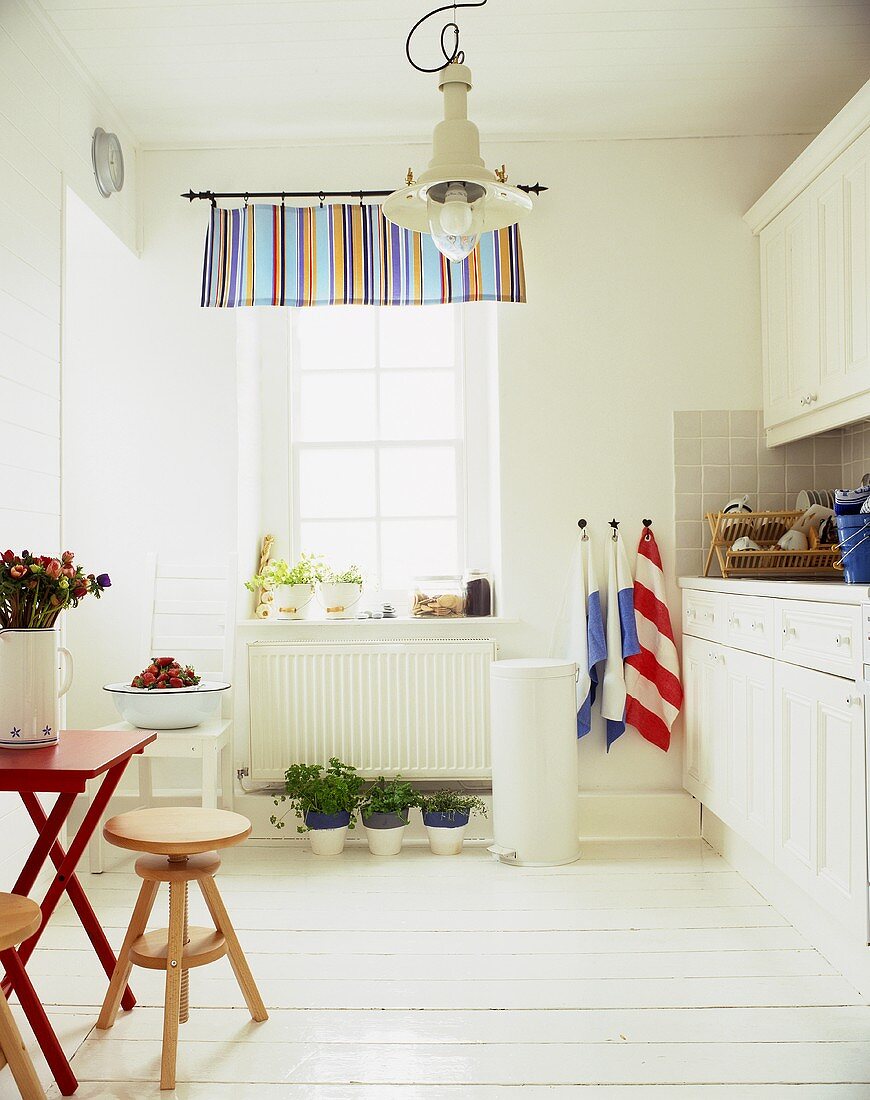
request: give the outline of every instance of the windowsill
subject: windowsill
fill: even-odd
[[[271,629],[277,627],[300,628],[308,629],[322,627],[362,627],[399,625],[404,626],[412,625],[437,627],[441,629],[453,625],[469,626],[504,625],[514,625],[520,623],[519,619],[498,616],[478,617],[451,617],[447,618],[402,616],[394,618],[366,619],[351,618],[339,619],[280,619],[276,618],[262,619],[250,618],[238,620],[238,627],[263,627]]]

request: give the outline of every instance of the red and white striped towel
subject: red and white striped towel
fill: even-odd
[[[626,659],[625,678],[627,696],[625,722],[639,731],[643,737],[665,751],[669,750],[671,729],[681,709],[683,698],[678,657],[665,595],[665,588],[660,553],[651,530],[645,529],[638,547],[634,588],[634,598],[637,632],[641,648],[638,654]]]

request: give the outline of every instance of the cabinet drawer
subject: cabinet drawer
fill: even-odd
[[[724,627],[726,596],[722,593],[688,589],[683,591],[683,631],[687,634],[713,641],[724,640]]]
[[[774,640],[775,620],[773,600],[767,599],[759,599],[742,596],[727,596],[725,627],[725,642],[735,648],[771,657],[774,652]]]
[[[776,610],[775,655],[782,660],[797,665],[857,680],[861,677],[863,653],[859,632],[861,625],[859,608],[855,607],[786,600],[778,600]]]

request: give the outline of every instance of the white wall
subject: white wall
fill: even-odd
[[[518,144],[485,151],[491,161],[506,160],[513,180],[549,184],[523,231],[529,304],[500,307],[501,480],[503,568],[502,613],[523,619],[510,653],[544,653],[580,515],[586,516],[601,553],[611,515],[620,518],[632,551],[644,516],[652,517],[666,563],[673,561],[673,466],[671,414],[675,408],[755,408],[761,403],[757,246],[740,215],[807,143],[806,137]],[[125,351],[123,371],[106,355],[94,355],[86,365],[90,384],[109,389],[114,407],[129,414],[101,420],[116,482],[113,511],[93,511],[94,537],[111,528],[120,563],[150,547],[165,551],[184,545],[223,554],[233,547],[236,533],[235,344],[231,311],[203,310],[197,305],[207,204],[190,206],[177,196],[190,187],[228,190],[354,186],[382,187],[401,180],[409,162],[420,168],[429,152],[395,145],[146,152],[142,159],[144,254],[135,281],[140,320]],[[583,786],[591,790],[674,789],[680,786],[680,741],[667,757],[629,732],[607,757],[596,729],[581,746]],[[172,494],[141,500],[142,448],[150,438],[155,469],[179,475],[193,490],[184,501]],[[74,704],[81,722],[105,716],[96,682],[80,682]],[[143,400],[143,380],[154,373],[169,391],[159,406]],[[85,461],[75,471],[79,494],[95,467]],[[130,671],[108,659],[100,683]]]
[[[57,553],[61,548],[61,462],[60,445],[61,337],[64,188],[74,187],[131,247],[136,238],[135,153],[133,142],[108,104],[91,88],[47,36],[28,5],[18,0],[2,0],[0,7],[0,545]],[[90,168],[90,134],[97,124],[120,133],[127,155],[128,175],[126,191],[107,202],[98,194]],[[0,795],[0,830],[5,838],[0,864],[0,888],[8,888],[21,862],[23,849],[31,843],[31,827],[16,796]]]

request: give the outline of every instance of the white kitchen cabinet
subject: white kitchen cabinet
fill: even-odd
[[[724,683],[724,663],[719,658],[724,647],[696,637],[685,637],[683,649],[684,713],[685,746],[683,759],[684,787],[703,804],[711,806],[716,800],[721,786],[721,757],[724,753],[723,727]]]
[[[760,239],[764,412],[768,441],[772,446],[870,417],[870,84],[866,85],[746,215],[746,219]]]
[[[774,862],[812,898],[842,924],[867,939],[867,873],[863,697],[855,684],[838,677],[777,662],[775,667],[774,748]]]
[[[773,854],[773,801],[774,661],[767,657],[722,647],[720,660],[724,670],[724,744],[722,780],[713,809],[722,820],[770,859]]]

